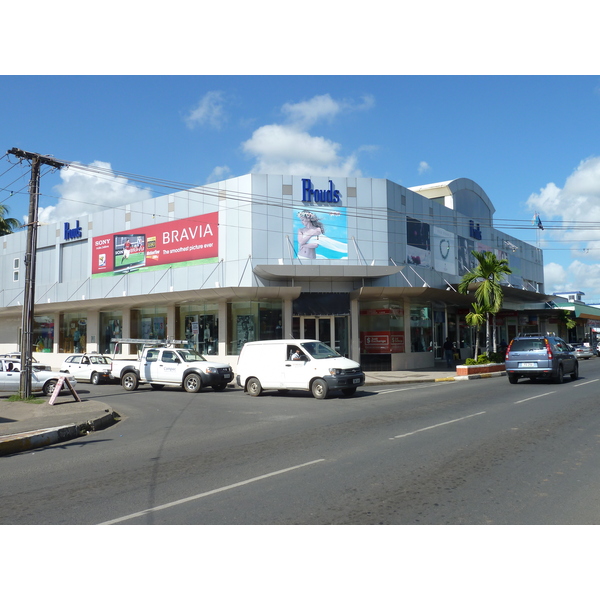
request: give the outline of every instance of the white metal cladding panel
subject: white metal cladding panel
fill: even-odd
[[[38,248],[36,255],[36,284],[55,283],[57,280],[57,254],[55,245],[44,248]]]
[[[267,192],[268,198],[266,199],[269,206],[281,206],[283,197],[283,177],[279,175],[269,175],[267,182]]]
[[[90,276],[91,272],[88,248],[88,239],[76,241],[61,244],[60,249],[60,282],[84,280]]]

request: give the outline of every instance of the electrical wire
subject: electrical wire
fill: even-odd
[[[89,174],[99,179],[146,191],[156,192],[156,188],[174,191],[173,198],[177,200],[177,192],[186,192],[189,201],[195,201],[195,196],[211,197],[223,200],[268,207],[275,205],[279,208],[293,210],[299,208],[295,200],[279,197],[229,190],[221,190],[208,184],[203,186],[136,174],[95,165],[84,165],[77,162],[58,160],[68,168]],[[408,213],[390,210],[386,207],[346,207],[347,217],[392,222],[404,222]],[[441,227],[467,226],[473,222],[472,218],[456,214],[445,216],[434,216],[429,213],[419,213],[411,212],[409,216],[429,223],[434,220],[433,226]],[[600,222],[578,221],[550,221],[544,220],[544,230],[553,231],[575,231],[580,230],[591,231],[600,230]],[[527,219],[519,220],[497,219],[492,221],[495,230],[537,230],[537,226]],[[39,194],[44,198],[67,201],[72,203],[97,207],[96,203],[82,200],[45,194]],[[599,240],[560,240],[552,239],[552,243],[585,243]],[[539,242],[539,240],[524,240],[520,238],[512,238],[517,242]],[[0,190],[8,191],[10,185],[28,173],[24,174]],[[236,210],[240,207],[228,206],[221,208],[227,210]],[[56,167],[51,167],[42,176],[56,171]],[[169,219],[169,216],[156,213],[156,217]],[[3,175],[23,160],[15,163],[1,175]],[[151,188],[133,185],[133,183],[150,186]],[[134,211],[134,214],[144,214],[143,211]],[[12,193],[4,201],[16,194]],[[328,205],[318,205],[322,208]],[[118,208],[114,206],[105,208]]]

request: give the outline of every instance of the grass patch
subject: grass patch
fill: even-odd
[[[45,399],[33,396],[23,399],[18,395],[13,395],[8,398],[2,400],[9,402],[22,402],[32,404],[43,404],[47,401]]]

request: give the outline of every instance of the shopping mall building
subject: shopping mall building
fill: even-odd
[[[35,282],[34,357],[58,367],[66,355],[78,350],[114,352],[113,338],[185,339],[203,354],[216,356],[234,366],[245,341],[279,338],[317,338],[361,363],[366,370],[388,370],[433,366],[446,336],[459,344],[463,358],[473,355],[473,331],[464,321],[474,297],[455,292],[462,276],[476,264],[471,250],[488,251],[508,260],[512,273],[504,286],[504,307],[497,320],[498,340],[511,338],[517,331],[538,330],[549,318],[543,281],[542,250],[493,228],[494,205],[478,184],[466,178],[408,189],[385,179],[266,175],[252,174],[111,209],[81,215],[38,227]],[[25,278],[26,231],[1,237],[0,353],[19,348]],[[124,345],[124,353],[135,353],[136,347]]]

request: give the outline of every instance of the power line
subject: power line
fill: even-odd
[[[193,196],[199,194],[206,196],[257,205],[270,206],[276,201],[279,208],[294,210],[297,206],[294,201],[279,197],[229,190],[225,191],[205,185],[196,185],[120,171],[95,165],[83,165],[77,162],[51,159],[62,165],[102,179],[137,189],[148,190],[132,184],[131,182],[153,186],[150,191],[157,193],[156,187],[175,191],[175,199],[178,192],[184,192]],[[387,207],[378,208],[374,207],[346,207],[347,215],[363,219],[387,221],[391,222],[404,220],[408,214],[413,217],[440,227],[453,227],[457,225],[467,226],[473,219],[466,216],[451,215],[434,217],[429,213],[406,212],[390,213]],[[578,221],[548,221],[544,220],[544,230],[555,231],[600,231],[600,222]],[[531,223],[530,219],[490,219],[490,226],[497,230],[537,231],[537,226]],[[97,207],[96,203],[65,197],[43,195],[44,197]],[[579,243],[598,240],[576,240],[572,242],[564,240],[552,240],[558,243]],[[236,207],[228,206],[225,210],[236,210]],[[156,214],[157,217],[168,218],[168,215]],[[517,239],[522,242],[540,241]],[[118,206],[107,206],[104,208],[118,208]],[[143,211],[131,211],[142,215]],[[370,214],[366,214],[367,209]]]

